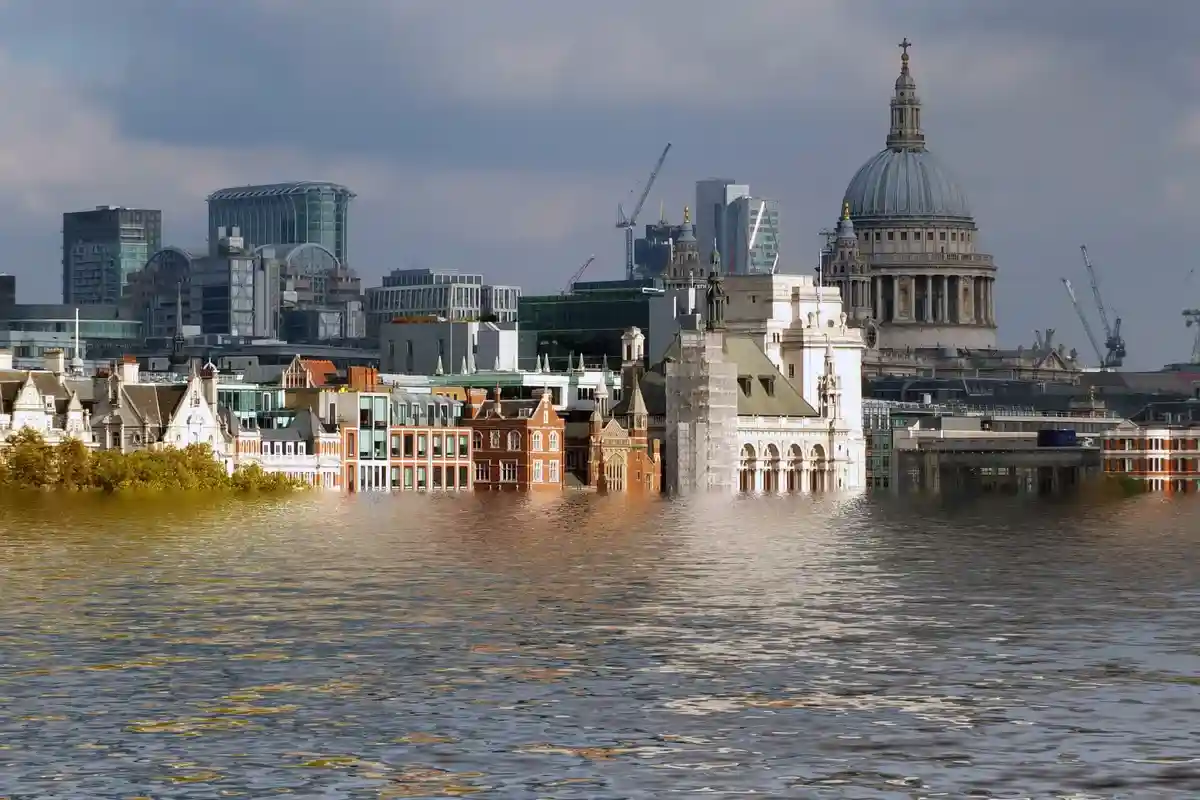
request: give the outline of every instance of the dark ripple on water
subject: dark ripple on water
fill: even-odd
[[[223,505],[36,498],[0,508],[0,797],[359,797],[646,798],[698,794],[812,798],[1038,797],[1141,798],[1200,796],[1200,660],[1196,616],[1200,587],[1200,504],[1144,498],[1096,509],[999,501],[964,508],[900,505],[884,500],[711,500],[675,504],[592,497],[540,498],[315,497]]]

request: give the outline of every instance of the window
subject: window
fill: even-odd
[[[414,456],[414,434],[408,433],[404,435],[404,447],[403,449],[404,457],[411,458]]]
[[[932,230],[931,232],[927,232],[926,240],[932,241],[934,237]]]
[[[559,434],[553,431],[549,433],[549,452],[557,452],[559,445]]]
[[[517,461],[503,461],[501,464],[501,482],[515,482],[517,479]]]
[[[560,483],[559,470],[559,463],[557,459],[549,461],[549,482],[554,483]]]
[[[306,456],[306,443],[301,442],[296,444],[296,454],[300,456]]]
[[[432,470],[432,488],[439,489],[437,488],[442,488],[443,478],[443,471],[441,466],[434,466]]]
[[[788,364],[788,379],[795,379],[795,364]]]
[[[401,448],[401,441],[402,437],[399,435],[391,435],[391,448],[390,453],[392,458],[396,458],[400,457],[402,451]]]
[[[414,469],[410,466],[408,467],[404,467],[403,472],[403,488],[408,489],[412,489],[414,484]]]
[[[535,483],[539,483],[543,482],[543,463],[541,459],[533,461],[533,480]]]
[[[400,467],[391,467],[390,474],[391,472],[391,488],[400,488]]]
[[[519,433],[515,431],[509,431],[507,439],[507,446],[508,450],[513,451],[520,450],[521,446],[521,437]]]
[[[285,448],[285,453],[290,456],[295,454],[294,443],[292,442],[287,442]]]
[[[417,436],[417,457],[423,457],[426,455],[427,447],[427,439],[426,435],[422,434]]]
[[[200,398],[199,394],[193,394],[191,398],[191,407],[200,407]]]
[[[901,232],[900,237],[901,237],[901,241],[907,241],[908,239],[908,233],[906,232]]]
[[[455,488],[455,469],[452,465],[445,468],[445,487],[451,489]]]
[[[544,407],[542,416],[543,418],[542,420],[544,424],[549,422],[549,409]]]
[[[490,482],[490,473],[489,464],[485,462],[476,462],[475,467],[475,482]]]
[[[939,231],[939,238],[942,242],[946,240],[946,233],[945,231],[941,231],[940,233]]]
[[[894,232],[888,230],[887,234],[887,238],[890,242],[894,240]]]
[[[542,452],[543,439],[541,431],[536,431],[531,436],[531,444],[533,452]]]
[[[282,446],[282,442],[275,442],[273,446],[274,455],[279,456],[283,454]]]
[[[269,442],[262,442],[260,451],[263,456],[270,454],[271,447]]]
[[[458,466],[458,486],[461,488],[468,488],[469,480],[468,466]]]
[[[422,466],[417,468],[416,477],[416,488],[419,490],[423,490],[427,488],[427,472],[426,467]]]
[[[499,431],[492,431],[490,435],[490,445],[491,449],[500,449],[501,439]]]
[[[469,454],[468,437],[464,434],[460,434],[458,437],[458,455],[461,457],[467,457]]]
[[[442,457],[442,445],[443,437],[439,434],[435,434],[431,436],[432,451],[432,455],[436,457]]]
[[[483,434],[479,431],[474,431],[472,435],[473,446],[477,450],[483,450]]]

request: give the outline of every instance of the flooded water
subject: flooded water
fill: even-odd
[[[886,500],[716,499],[678,504],[580,496],[561,498],[312,495],[290,500],[218,502],[38,498],[0,507],[0,796],[10,798],[426,797],[533,798],[645,798],[752,795],[776,798],[1200,797],[1200,503],[1142,497],[1094,508],[1012,499],[958,507]]]

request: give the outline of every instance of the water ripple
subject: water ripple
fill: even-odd
[[[283,793],[327,797],[653,798],[680,795],[846,798],[1018,797],[1141,798],[1200,795],[1199,730],[1200,504],[1140,497],[1101,509],[1003,499],[964,507],[859,499],[700,500],[674,504],[623,498],[310,496],[298,499],[209,503],[165,499],[20,498],[0,510],[0,797],[259,797]]]

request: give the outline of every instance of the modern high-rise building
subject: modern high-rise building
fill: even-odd
[[[247,244],[253,246],[317,243],[331,251],[342,265],[347,265],[348,251],[348,204],[356,195],[345,186],[327,182],[299,181],[295,182],[219,189],[208,196],[208,234],[210,242],[216,241],[218,228],[238,228]]]
[[[700,263],[709,265],[714,244],[720,254],[723,268],[727,274],[768,274],[777,270],[779,255],[779,210],[777,201],[751,196],[749,185],[736,183],[729,179],[712,178],[697,182],[695,226],[700,253]]]
[[[78,305],[115,304],[119,302],[129,274],[143,268],[150,256],[162,247],[162,214],[160,210],[127,208],[114,206],[98,206],[93,210],[67,213],[63,214],[62,271],[62,295],[64,303]]]

